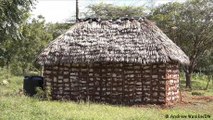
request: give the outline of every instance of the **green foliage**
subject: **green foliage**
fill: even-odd
[[[31,23],[26,22],[21,26],[20,31],[21,32],[23,36],[22,40],[16,41],[6,41],[4,47],[5,50],[7,54],[4,56],[10,64],[11,69],[13,74],[19,75],[22,74],[27,74],[28,71],[34,68],[33,63],[34,65],[35,59],[36,57],[52,38],[52,34],[48,33],[46,29],[45,22],[44,18],[42,16],[38,16],[38,18],[37,19],[33,19]]]
[[[203,55],[200,57],[198,59],[197,69],[200,70],[200,71],[205,73],[205,74],[213,76],[212,71],[213,73],[213,48],[210,50],[205,51]]]
[[[23,75],[23,70],[21,66],[21,62],[19,62],[15,61],[17,62],[12,62],[10,65],[10,72],[14,75],[18,76]]]
[[[209,79],[208,75],[206,75],[202,73],[193,73],[192,76],[193,80],[192,81],[192,90],[205,90],[205,88]],[[181,81],[180,88],[183,89],[184,89],[185,83],[185,77],[183,72],[181,72],[180,75],[180,83]],[[211,79],[212,82],[210,84],[209,89],[213,89],[213,79]]]
[[[17,50],[16,49],[17,47],[15,43],[14,45],[15,40],[17,42],[21,40],[23,37],[21,33],[20,29],[22,25],[26,20],[29,16],[29,12],[34,4],[34,0],[0,0],[0,66],[7,66],[8,69],[11,61],[12,58],[13,60],[13,55],[15,54]]]
[[[50,87],[46,87],[45,90],[44,96],[45,100],[49,100],[47,101],[52,100],[52,99],[51,95],[52,97],[51,93],[52,89]]]
[[[132,6],[116,6],[111,4],[107,4],[102,3],[98,4],[88,6],[88,10],[89,9],[86,13],[83,14],[87,17],[98,17],[104,19],[110,19],[122,17],[133,17],[144,16],[145,14],[145,10],[143,6],[136,7]]]
[[[36,90],[36,94],[32,97],[34,97],[40,100],[48,100],[48,101],[52,99],[51,94],[51,89],[52,88],[48,87],[43,90],[41,87],[37,87]]]
[[[41,87],[36,87],[36,93],[33,97],[38,99],[41,100],[43,99],[44,93],[44,92]]]
[[[213,64],[207,61],[211,58],[205,57],[204,56],[207,52],[212,50],[213,48],[212,43],[213,45],[213,23],[212,18],[213,14],[213,1],[211,0],[189,0],[185,2],[181,4],[182,3],[171,3],[165,4],[153,10],[153,12],[150,17],[151,19],[156,21],[158,26],[179,46],[183,49],[184,52],[188,55],[190,60],[190,64],[184,67],[184,71],[186,76],[186,87],[192,88],[191,87],[191,75],[192,73],[195,69],[198,64],[204,60],[209,65]],[[204,59],[201,58],[203,57]]]
[[[150,17],[152,19],[156,21],[158,26],[175,42],[184,50],[189,57],[191,62],[190,66],[191,66],[192,71],[194,69],[197,64],[199,58],[203,56],[207,51],[212,49],[213,39],[212,35],[213,31],[213,22],[211,18],[212,18],[213,8],[213,4],[212,0],[190,0],[182,4],[178,3],[171,3],[165,4],[155,9]]]
[[[0,0],[0,35],[1,33],[0,39],[0,43],[1,43],[6,40],[7,40],[8,37],[10,37],[13,39],[20,39],[21,36],[20,35],[19,28],[23,21],[28,15],[29,10],[30,10],[32,5],[34,4],[34,0]]]
[[[203,92],[199,92],[196,91],[191,93],[192,95],[201,96],[205,94]]]
[[[15,44],[20,46],[15,57],[15,60],[17,60],[17,62],[20,62],[22,68],[27,71],[25,71],[23,72],[29,71],[31,67],[33,67],[32,65],[35,61],[36,56],[40,53],[43,48],[48,44],[51,39],[52,41],[52,34],[48,33],[45,27],[45,21],[43,17],[39,16],[37,19],[33,19],[31,23],[25,23],[22,28],[22,33],[25,39],[24,39],[18,43]]]
[[[175,41],[175,37],[178,37],[174,35],[175,29],[172,29],[176,27],[179,29],[179,25],[178,27],[176,24],[178,17],[180,17],[180,12],[182,9],[183,5],[177,2],[173,2],[175,3],[170,3],[164,4],[161,6],[153,9],[151,15],[147,17],[149,17],[149,19],[153,20],[157,23],[158,27],[160,27],[162,31],[173,40],[174,40],[174,42],[178,42],[176,41]]]
[[[22,35],[22,40],[15,41],[13,40],[9,40],[5,41],[2,45],[4,46],[4,51],[2,55],[2,59],[0,59],[1,66],[6,66],[11,70],[12,74],[17,75],[23,75],[30,74],[29,71],[39,71],[37,70],[38,66],[37,67],[35,63],[36,57],[46,46],[49,42],[57,37],[61,34],[65,32],[71,25],[69,24],[58,24],[60,23],[52,24],[46,24],[45,21],[44,17],[40,16],[36,17],[38,18],[31,19],[33,20],[30,22],[25,21],[21,26],[19,29]]]
[[[52,34],[53,39],[55,39],[60,35],[66,32],[66,30],[70,28],[73,24],[67,23],[53,23],[55,24],[51,23],[47,23],[49,24],[46,24],[46,28],[48,33]]]

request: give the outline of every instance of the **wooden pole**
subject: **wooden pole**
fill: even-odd
[[[79,1],[77,0],[76,1],[76,22],[78,22],[79,18],[79,6],[78,5]]]
[[[44,65],[42,65],[42,67],[40,71],[40,76],[42,76],[43,78],[44,70]]]

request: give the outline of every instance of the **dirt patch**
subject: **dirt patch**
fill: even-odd
[[[188,91],[182,91],[181,95],[181,99],[179,103],[170,105],[154,105],[156,104],[152,105],[154,104],[138,105],[134,105],[131,107],[135,107],[150,108],[164,109],[168,109],[173,108],[178,106],[180,107],[195,106],[199,105],[203,105],[209,102],[213,102],[213,96],[196,96],[190,95],[192,94]]]
[[[213,96],[194,96],[189,93],[191,92],[182,92],[181,99],[180,103],[179,103],[174,106],[184,106],[191,105],[204,104],[208,102],[213,102]]]
[[[213,101],[213,96],[195,96],[193,97],[192,98],[192,99],[200,101],[209,102]]]

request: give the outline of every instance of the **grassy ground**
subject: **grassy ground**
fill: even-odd
[[[169,117],[175,116],[178,117],[188,117],[186,118],[179,118],[180,120],[185,119],[189,119],[189,115],[209,115],[212,117],[204,120],[213,120],[213,96],[213,86],[211,82],[209,90],[204,90],[206,83],[206,76],[201,75],[197,75],[193,76],[193,90],[182,89],[182,97],[183,101],[175,106],[169,107],[163,107],[154,105],[138,106],[124,107],[126,106],[115,106],[103,104],[87,103],[62,102],[54,101],[41,101],[37,99],[24,96],[21,89],[22,89],[23,78],[15,76],[6,76],[4,72],[0,72],[0,120],[171,120],[175,118],[166,118],[165,116],[169,115]],[[9,85],[3,85],[2,83],[7,77],[9,78]],[[180,88],[184,88],[183,85],[183,81]],[[196,96],[191,94],[197,93]]]

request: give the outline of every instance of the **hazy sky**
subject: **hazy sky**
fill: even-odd
[[[75,0],[37,0],[36,7],[32,12],[33,17],[40,15],[44,16],[47,22],[65,22],[65,21],[70,19],[70,18],[75,16]],[[153,1],[154,5],[157,6],[168,2],[172,2],[176,1],[180,2],[184,2],[186,0],[79,0],[79,8],[80,12],[82,11],[86,11],[86,6],[90,5],[91,4],[96,4],[101,2],[106,3],[117,5],[124,5],[137,6],[146,5],[150,5],[150,1]]]

